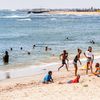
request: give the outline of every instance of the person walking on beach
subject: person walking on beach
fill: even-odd
[[[94,61],[94,56],[92,52],[92,47],[90,46],[89,45],[88,49],[84,54],[87,59],[87,63],[86,74],[88,74],[88,70],[90,66],[91,72],[92,73],[93,73],[92,69],[93,59]]]
[[[5,65],[9,63],[9,56],[8,51],[5,51],[5,55],[3,57],[3,61]]]
[[[68,72],[68,66],[66,62],[67,59],[67,63],[69,61],[68,58],[68,54],[65,49],[64,51],[63,49],[63,52],[60,56],[61,61],[62,59],[62,64],[58,69],[59,72],[60,68],[61,68],[65,65]]]
[[[80,62],[80,66],[81,65],[80,56],[82,52],[82,50],[78,48],[78,50],[77,48],[78,53],[75,57],[73,62],[75,69],[75,76],[77,76],[77,69],[78,71],[77,61],[79,61]]]

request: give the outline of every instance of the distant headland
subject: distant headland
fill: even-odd
[[[35,9],[27,10],[28,15],[29,14],[31,13],[38,14],[42,13],[53,14],[100,14],[100,9],[98,8],[99,9],[95,8],[92,7],[88,9],[84,8],[85,9],[47,9],[43,8]]]

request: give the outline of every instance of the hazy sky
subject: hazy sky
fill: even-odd
[[[15,9],[30,8],[88,8],[92,6],[98,8],[100,7],[100,0],[0,0],[0,9]]]

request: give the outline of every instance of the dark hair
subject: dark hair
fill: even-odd
[[[79,47],[77,50],[78,52],[81,51],[82,53],[82,51]]]
[[[5,54],[8,55],[8,51],[5,51]]]
[[[48,71],[48,74],[51,74],[52,72],[53,71]]]
[[[66,50],[63,50],[64,53],[66,53]]]
[[[99,63],[96,63],[95,67],[99,67],[100,65]]]
[[[88,49],[93,47],[89,46]]]

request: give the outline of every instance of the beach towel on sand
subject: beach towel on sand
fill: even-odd
[[[82,66],[82,69],[87,69],[87,65],[83,65],[85,66]],[[90,69],[89,67],[88,70]],[[94,67],[94,66],[93,65],[93,67]]]
[[[87,69],[87,66],[85,64],[83,67],[82,65],[82,69]]]

